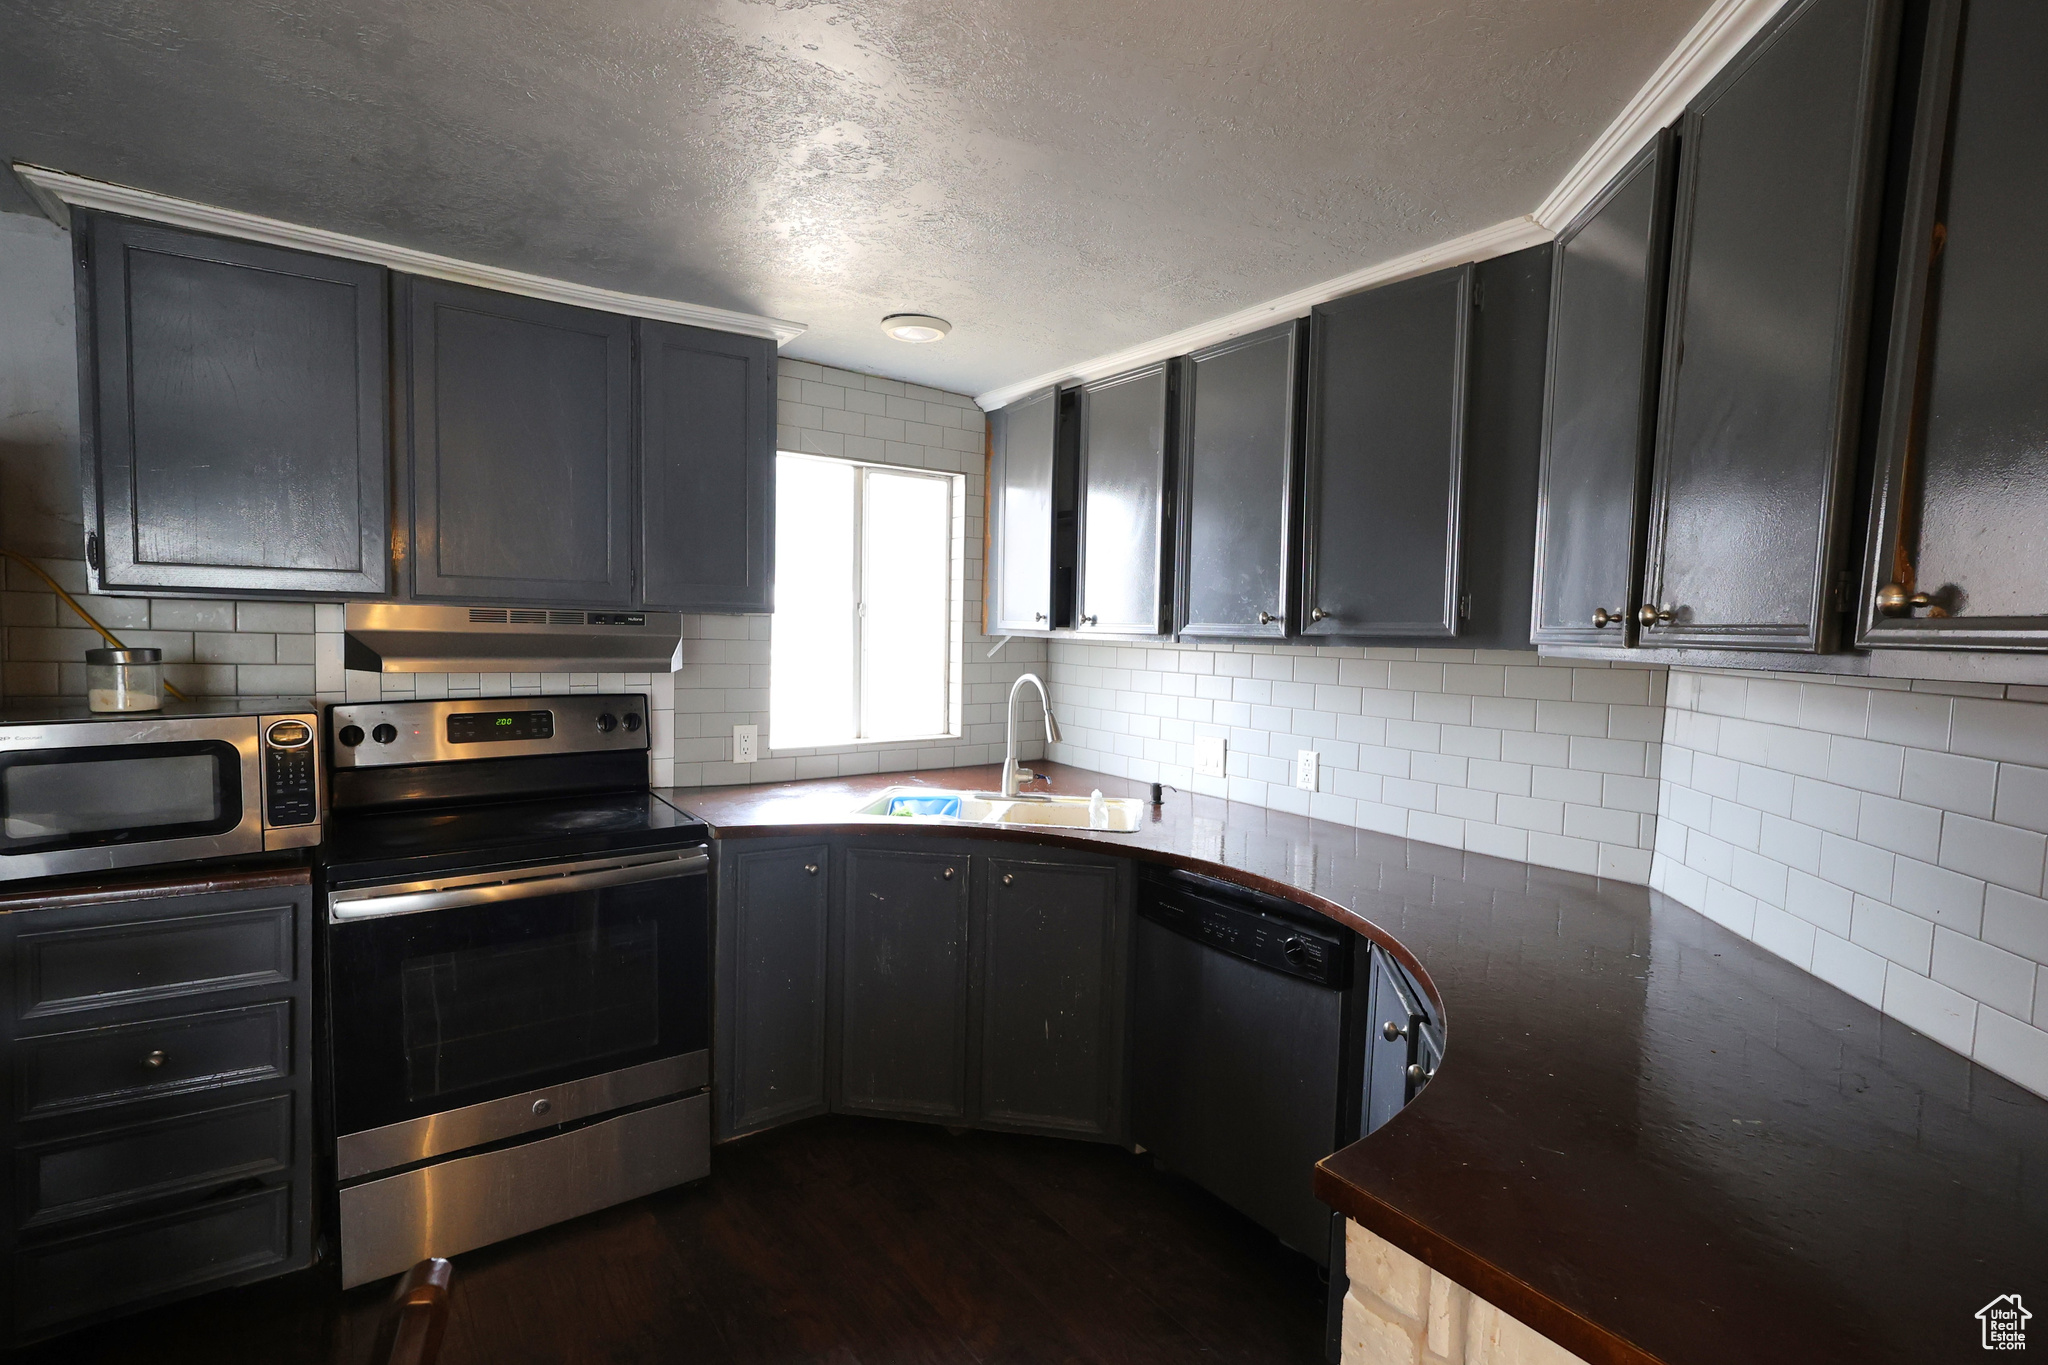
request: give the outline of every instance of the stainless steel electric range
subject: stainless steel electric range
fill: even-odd
[[[348,1287],[705,1175],[709,1165],[709,856],[705,825],[650,793],[647,772],[649,708],[639,695],[573,695],[336,705],[330,708],[331,818],[320,860],[343,1283]]]

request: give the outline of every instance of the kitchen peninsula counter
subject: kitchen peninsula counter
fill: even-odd
[[[848,814],[888,785],[992,790],[1000,770],[982,767],[660,792],[731,839],[799,834],[948,836],[1116,851],[1278,893],[1367,935],[1406,963],[1439,1003],[1448,1046],[1437,1078],[1388,1125],[1322,1161],[1313,1178],[1323,1201],[1589,1361],[1705,1365],[1835,1361],[1923,1365],[1980,1355],[1975,1312],[2001,1293],[2048,1301],[2048,1103],[1676,903],[1645,889],[1173,791],[1134,833],[973,825]],[[1144,784],[1041,762],[1055,792],[1140,797]]]

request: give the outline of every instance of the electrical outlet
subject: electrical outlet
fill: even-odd
[[[1194,768],[1196,775],[1221,778],[1225,776],[1226,754],[1226,739],[1220,737],[1196,737]]]
[[[1319,753],[1311,749],[1297,750],[1295,765],[1295,784],[1297,788],[1313,792],[1318,788]]]
[[[733,734],[733,759],[735,763],[746,764],[756,762],[758,758],[758,742],[759,726],[754,724],[734,725]]]

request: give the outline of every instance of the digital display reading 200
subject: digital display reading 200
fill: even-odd
[[[553,736],[553,713],[547,709],[511,712],[467,712],[450,714],[447,718],[447,739],[450,744],[546,739]]]

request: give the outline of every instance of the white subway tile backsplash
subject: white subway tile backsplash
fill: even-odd
[[[1969,1056],[1974,1040],[1978,1002],[1961,992],[1930,979],[1917,968],[1906,970],[1896,960],[1887,965],[1882,1010],[1958,1052]]]

